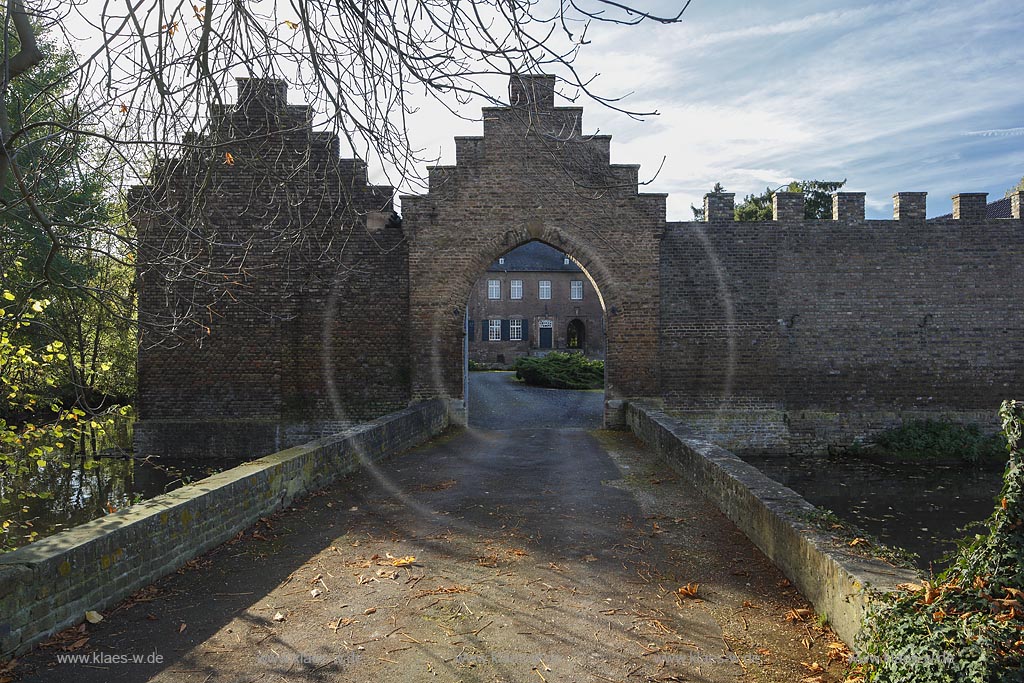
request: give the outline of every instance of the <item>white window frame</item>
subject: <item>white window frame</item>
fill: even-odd
[[[488,281],[488,300],[500,300],[501,296],[501,280],[492,279]]]
[[[498,260],[500,265],[504,265],[505,263],[505,258],[500,256]]]
[[[570,290],[570,296],[571,300],[583,300],[583,281],[572,280]]]
[[[510,319],[510,341],[523,341],[523,319]]]
[[[510,280],[510,299],[514,300],[518,300],[523,298],[523,280]]]
[[[501,319],[493,319],[488,321],[488,341],[501,341]]]
[[[551,300],[551,284],[552,284],[550,280],[540,280],[538,285],[539,289],[538,293],[541,300]]]
[[[563,264],[565,265],[569,265],[570,263],[570,257],[567,255],[565,255],[563,259]]]

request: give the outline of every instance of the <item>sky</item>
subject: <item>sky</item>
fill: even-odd
[[[659,114],[639,122],[585,98],[561,104],[584,106],[584,133],[612,134],[612,162],[641,164],[641,179],[652,181],[642,191],[669,193],[668,220],[692,220],[691,207],[718,181],[738,198],[798,179],[847,180],[846,190],[866,192],[868,218],[892,218],[892,194],[902,191],[928,191],[928,216],[950,213],[953,193],[986,191],[993,202],[1024,175],[1024,2],[901,0],[871,3],[827,0],[756,3],[715,0],[693,0],[680,25],[598,26],[576,65],[581,74],[598,74],[593,87],[603,95],[629,95],[625,105],[634,110],[657,110]],[[479,135],[483,127],[428,106],[411,123],[414,143],[454,164],[454,135]],[[475,117],[481,103],[472,103],[460,112]],[[670,7],[674,3],[654,2],[643,5]]]

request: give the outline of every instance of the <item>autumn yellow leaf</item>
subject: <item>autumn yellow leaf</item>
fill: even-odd
[[[286,20],[282,22],[286,27],[292,30],[296,30],[299,26],[299,24],[295,22],[288,20]]]
[[[93,624],[97,624],[103,621],[103,617],[99,612],[90,610],[85,612],[85,618],[88,623]]]
[[[404,567],[413,565],[416,561],[416,557],[410,555],[404,557],[394,558],[392,561],[392,565],[396,567]]]
[[[196,18],[202,21],[204,18],[204,13],[207,6],[198,6],[194,4],[192,5]]]
[[[173,36],[177,31],[178,27],[178,21],[174,21],[163,26],[163,27],[167,32],[169,36]]]
[[[233,155],[229,152],[225,152],[224,160],[224,164],[229,165],[234,165],[235,161]]]
[[[128,113],[128,108],[126,104],[121,103],[119,107],[121,113]]]

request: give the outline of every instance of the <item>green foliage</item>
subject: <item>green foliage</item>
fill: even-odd
[[[129,409],[114,406],[90,413],[77,406],[68,407],[48,393],[57,386],[55,368],[68,362],[68,350],[62,341],[54,340],[36,345],[16,339],[22,335],[32,340],[36,335],[27,334],[51,304],[48,300],[27,300],[20,305],[12,292],[4,288],[0,293],[0,298],[7,306],[0,309],[0,434],[0,471],[8,481],[23,479],[34,472],[55,467],[69,468],[68,460],[59,458],[66,451],[74,450],[76,444],[102,437],[113,421],[110,416],[115,410],[125,415]],[[10,539],[17,533],[31,541],[37,533],[12,518],[0,519],[0,551],[11,549]],[[9,505],[13,499],[47,498],[52,492],[0,487],[0,507]]]
[[[1005,439],[1000,434],[984,435],[976,425],[968,425],[932,420],[912,421],[904,425],[884,431],[875,436],[872,444],[856,449],[864,453],[899,460],[959,460],[971,464],[1005,459],[1006,445]]]
[[[470,359],[468,362],[468,371],[481,371],[485,369],[485,366],[475,361]]]
[[[134,330],[135,277],[132,253],[125,249],[131,238],[123,205],[110,200],[107,166],[85,136],[72,134],[62,128],[79,117],[71,77],[75,61],[73,53],[40,29],[36,30],[45,59],[41,64],[10,83],[5,101],[12,132],[11,151],[34,207],[13,181],[0,188],[4,209],[0,217],[0,266],[10,309],[26,310],[37,302],[46,302],[36,314],[32,325],[5,328],[12,342],[37,351],[58,340],[63,346],[59,359],[46,365],[47,381],[33,386],[50,397],[88,410],[111,403],[111,396],[122,402],[134,396],[136,336]],[[18,411],[0,403],[0,417],[15,418]],[[47,227],[37,218],[37,209],[47,216]]]
[[[543,356],[519,358],[514,365],[517,377],[528,384],[545,387],[564,389],[601,389],[604,385],[604,362],[599,360],[589,360],[583,354],[572,353],[553,352]]]
[[[999,501],[987,524],[987,532],[963,543],[949,568],[934,580],[887,596],[873,607],[866,620],[856,669],[866,680],[888,683],[951,683],[961,681],[992,683],[1024,680],[1024,503],[1024,445],[1022,441],[1024,402],[1006,400],[999,411],[1010,456]]]

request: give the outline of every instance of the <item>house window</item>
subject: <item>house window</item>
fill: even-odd
[[[498,260],[500,265],[504,265],[505,261],[505,258],[500,256]]]
[[[571,281],[571,300],[582,300],[583,296],[583,281]]]
[[[520,319],[514,319],[510,321],[510,339],[513,341],[521,341],[523,338],[523,321]]]
[[[539,298],[543,300],[551,298],[551,281],[541,280],[539,283]]]
[[[511,280],[510,287],[510,299],[522,299],[523,293],[523,280]]]
[[[570,263],[570,257],[567,255],[565,255],[563,259],[563,264],[565,265],[569,265]]]
[[[501,291],[500,280],[488,280],[488,298],[492,300],[500,299]]]
[[[497,320],[488,320],[488,337],[489,341],[501,341],[501,319]]]

